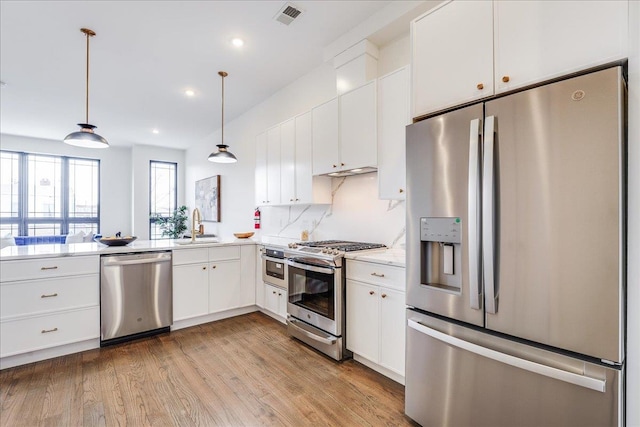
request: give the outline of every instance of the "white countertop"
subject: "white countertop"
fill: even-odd
[[[205,242],[193,244],[179,244],[173,240],[167,239],[165,240],[137,240],[125,246],[107,246],[96,242],[88,243],[66,244],[45,244],[14,246],[10,246],[5,248],[0,251],[0,261],[15,260],[34,258],[47,258],[69,256],[96,255],[154,251],[163,250],[176,250],[205,247],[244,245],[254,245],[259,243],[252,239],[222,239],[217,242]]]
[[[393,248],[381,251],[369,251],[361,253],[347,253],[345,256],[346,259],[350,259],[367,262],[403,267],[406,267],[406,250]]]

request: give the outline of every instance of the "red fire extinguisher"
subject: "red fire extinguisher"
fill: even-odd
[[[261,212],[260,212],[259,208],[256,208],[254,214],[254,228],[256,229],[260,229]]]

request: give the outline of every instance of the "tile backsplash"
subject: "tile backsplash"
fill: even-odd
[[[310,205],[271,207],[262,207],[262,226],[261,235],[300,240],[304,230],[308,232],[310,240],[322,240],[337,239],[386,244],[388,247],[403,248],[405,241],[405,201],[378,200],[378,188],[377,173],[366,174],[332,179],[332,195],[333,203],[329,205]]]

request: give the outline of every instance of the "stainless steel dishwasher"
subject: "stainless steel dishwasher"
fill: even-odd
[[[168,331],[173,319],[172,300],[172,252],[166,251],[113,255],[105,255],[101,257],[101,346],[112,344]]]

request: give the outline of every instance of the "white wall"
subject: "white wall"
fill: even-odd
[[[135,235],[142,239],[148,239],[149,185],[149,160],[155,160],[177,162],[179,174],[178,181],[178,201],[183,204],[184,160],[184,151],[145,146],[123,147],[112,147],[105,149],[87,149],[67,145],[58,140],[39,139],[5,134],[0,134],[0,149],[7,150],[88,158],[100,160],[100,213],[101,221],[100,232],[104,235],[112,235],[119,231],[126,235]]]
[[[628,299],[627,310],[627,395],[626,403],[627,413],[627,426],[640,426],[640,277],[640,2],[633,0],[630,3],[629,27],[630,31],[629,46],[629,106],[628,163],[629,167],[628,182],[628,250],[627,295]]]

